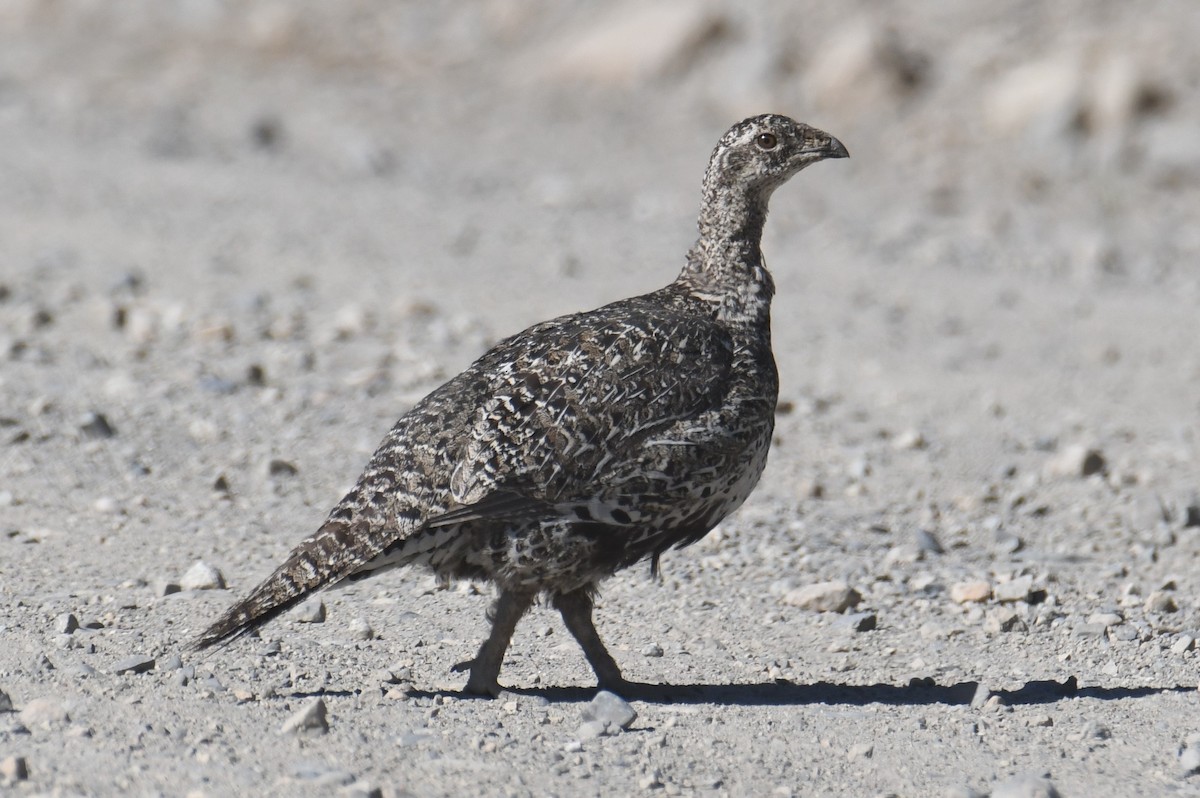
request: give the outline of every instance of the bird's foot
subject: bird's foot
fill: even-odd
[[[470,676],[463,691],[465,694],[497,698],[505,690],[498,682],[495,674],[487,675],[483,674],[478,666],[478,659],[472,659],[455,664],[451,670],[455,672],[470,671]]]

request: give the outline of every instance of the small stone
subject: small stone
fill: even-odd
[[[197,561],[185,574],[179,583],[184,590],[225,589],[226,584],[222,574],[217,568],[203,561]]]
[[[991,695],[990,691],[983,682],[979,682],[977,686],[970,703],[971,708],[976,709],[982,709]]]
[[[294,616],[295,620],[300,623],[324,623],[326,619],[326,608],[322,600],[318,598],[314,598],[307,601],[296,610]]]
[[[152,589],[155,596],[160,598],[181,592],[182,588],[179,583],[170,581],[165,579],[158,579],[154,581]]]
[[[1163,591],[1153,591],[1147,598],[1144,605],[1144,612],[1165,613],[1173,613],[1178,611],[1178,607],[1172,596]]]
[[[847,759],[852,762],[861,759],[868,759],[873,757],[874,748],[872,744],[868,743],[859,743],[851,746],[847,753]]]
[[[164,671],[174,671],[183,668],[183,663],[179,654],[175,653],[168,655],[161,664],[161,669]]]
[[[910,429],[899,434],[893,441],[893,447],[898,450],[913,450],[924,449],[927,444],[926,440],[920,432],[916,430]]]
[[[597,720],[590,720],[582,723],[578,728],[576,734],[578,739],[584,741],[598,738],[608,733],[608,729],[607,724]]]
[[[268,465],[268,474],[273,478],[289,478],[297,475],[299,470],[295,465],[287,461],[280,459],[271,459]]]
[[[9,712],[13,711],[13,704],[10,696],[4,691],[0,689],[0,712]]]
[[[843,612],[857,605],[862,599],[862,595],[842,581],[837,580],[803,586],[789,591],[782,598],[784,604],[815,612]]]
[[[10,784],[28,779],[28,769],[26,759],[19,756],[11,755],[0,759],[0,782]]]
[[[1178,655],[1184,653],[1193,649],[1195,644],[1195,638],[1185,633],[1180,635],[1174,642],[1171,647],[1171,652]]]
[[[985,631],[994,634],[1028,630],[1027,624],[1015,610],[1003,608],[989,614],[983,623]]]
[[[1006,582],[997,584],[993,590],[993,596],[999,603],[1025,601],[1031,592],[1033,580],[1031,576],[1023,576]]]
[[[289,734],[312,733],[323,734],[328,731],[327,708],[322,698],[312,700],[283,723],[280,728],[280,734]]]
[[[943,554],[945,550],[943,546],[933,532],[923,529],[918,529],[915,534],[915,540],[918,550],[928,553],[937,554]]]
[[[966,582],[956,583],[950,587],[949,594],[952,601],[960,604],[986,601],[991,594],[991,586],[987,581],[977,580]]]
[[[1104,472],[1108,466],[1103,454],[1097,449],[1080,444],[1075,444],[1065,448],[1054,458],[1047,463],[1046,470],[1049,475],[1055,477],[1085,477]]]
[[[89,412],[80,423],[80,430],[85,437],[94,440],[99,440],[112,438],[117,434],[115,429],[103,414],[95,412]]]
[[[695,3],[684,2],[641,3],[628,1],[606,7],[604,14],[564,33],[548,51],[538,54],[532,65],[544,74],[557,80],[584,80],[616,85],[630,84],[658,77],[695,60],[703,49],[720,36],[728,23],[718,9]]]
[[[1200,503],[1194,501],[1185,508],[1184,528],[1200,527]]]
[[[1179,757],[1179,764],[1185,776],[1195,775],[1200,773],[1200,747],[1187,746],[1181,751]]]
[[[1051,782],[1043,777],[1028,775],[1020,775],[1009,779],[997,785],[992,793],[992,798],[1061,798],[1060,794]]]
[[[78,618],[72,613],[64,613],[56,617],[54,624],[54,630],[60,634],[70,634],[79,628]]]
[[[1100,625],[1106,627],[1112,627],[1123,623],[1124,619],[1118,613],[1112,612],[1098,612],[1088,616],[1087,623],[1090,625]]]
[[[156,662],[155,658],[141,655],[134,655],[122,659],[112,666],[111,672],[118,675],[128,673],[140,674],[154,669]]]
[[[872,612],[861,612],[849,614],[837,619],[833,625],[835,628],[842,629],[853,632],[863,632],[872,631],[877,628],[878,620],[877,615]]]
[[[122,512],[122,508],[114,497],[103,496],[96,499],[93,503],[93,508],[96,512],[107,515],[114,515]]]
[[[638,716],[631,704],[619,696],[607,690],[601,690],[583,710],[582,715],[584,721],[597,721],[605,725],[609,733],[613,734],[628,728]]]
[[[641,652],[643,656],[652,658],[661,657],[664,655],[664,651],[660,645],[656,643],[651,643],[643,648]]]
[[[352,638],[356,640],[365,641],[374,639],[375,633],[373,629],[365,619],[357,618],[350,622],[349,629]]]
[[[41,727],[46,727],[69,722],[70,718],[65,706],[58,700],[47,697],[41,697],[29,701],[22,709],[18,715],[20,722],[28,728]]]

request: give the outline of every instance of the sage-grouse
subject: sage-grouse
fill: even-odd
[[[629,689],[592,623],[593,597],[600,580],[648,558],[653,573],[664,550],[693,544],[743,503],[759,479],[772,437],[778,382],[771,346],[769,313],[774,287],[759,247],[771,193],[801,169],[822,159],[848,157],[847,149],[831,135],[779,115],[760,115],[736,124],[718,141],[705,174],[698,237],[677,280],[651,293],[539,324],[501,342],[402,416],[374,454],[354,488],[339,502],[316,533],[299,544],[280,567],[211,626],[195,643],[197,649],[227,641],[266,623],[320,588],[397,566],[423,564],[442,577],[490,580],[499,588],[490,634],[474,659],[455,668],[470,671],[467,692],[496,695],[501,664],[517,622],[541,593],[550,598],[606,689]]]

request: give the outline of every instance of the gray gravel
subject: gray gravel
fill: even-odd
[[[616,3],[509,0],[466,6],[409,2],[166,4],[151,14],[127,0],[66,14],[26,1],[0,13],[0,777],[13,794],[614,795],[1176,795],[1199,795],[1200,652],[1200,337],[1196,336],[1200,130],[1200,6],[1189,2],[1020,4]],[[665,554],[657,581],[640,567],[609,581],[598,600],[597,625],[628,677],[646,686],[627,697],[637,720],[626,728],[583,715],[596,693],[590,670],[552,609],[537,607],[516,632],[497,701],[465,699],[453,665],[473,656],[485,631],[490,588],[395,572],[323,594],[324,623],[310,607],[201,658],[184,644],[318,525],[398,415],[498,339],[533,322],[657,287],[673,276],[692,238],[700,172],[716,137],[738,118],[770,109],[833,131],[854,157],[804,174],[774,197],[764,247],[778,287],[773,322],[782,393],[771,463],[743,510],[691,549]],[[799,601],[806,587],[844,584],[827,604]],[[154,669],[115,674],[126,657]]]

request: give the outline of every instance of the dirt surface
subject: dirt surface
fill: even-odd
[[[87,2],[10,1],[0,12],[0,791],[17,795],[904,795],[1200,795],[1200,569],[1200,14],[1198,3],[815,3],[599,4],[504,0],[479,3]],[[773,460],[749,504],[694,548],[665,556],[660,584],[639,567],[606,584],[596,620],[627,677],[664,688],[632,702],[638,718],[624,730],[584,723],[594,677],[552,609],[538,608],[519,627],[501,678],[513,691],[496,701],[462,699],[452,665],[472,656],[485,631],[488,586],[440,587],[422,572],[391,574],[328,593],[263,632],[200,659],[182,646],[317,526],[398,415],[499,338],[538,320],[655,288],[673,278],[692,239],[700,178],[713,143],[733,121],[764,110],[787,113],[838,135],[853,158],[814,166],[775,195],[764,247],[778,284],[774,331],[783,387]]]

